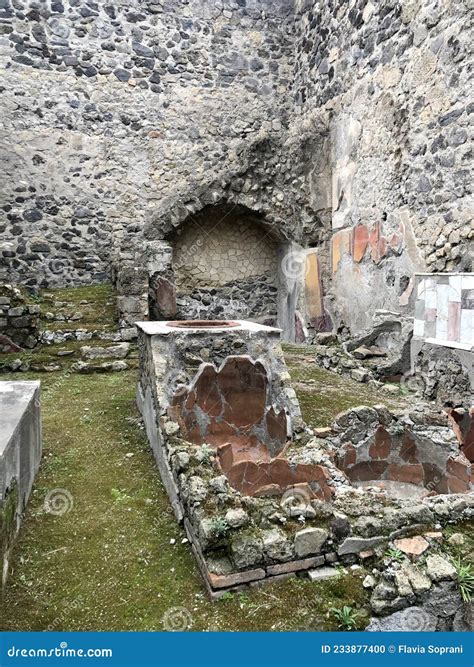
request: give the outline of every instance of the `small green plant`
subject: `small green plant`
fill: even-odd
[[[130,496],[120,489],[112,488],[111,490],[111,494],[114,499],[117,503],[123,503],[128,501],[131,500],[131,496]]]
[[[401,562],[405,559],[405,555],[404,554],[401,550],[394,548],[389,548],[385,553],[386,557],[396,561]]]
[[[29,300],[33,302],[34,303],[39,303],[41,302],[41,298],[40,295],[34,292],[29,292],[28,295]]]
[[[241,608],[246,608],[249,610],[254,610],[259,606],[254,602],[252,602],[251,598],[245,593],[239,593],[238,595],[238,599],[240,607]]]
[[[348,606],[344,606],[342,609],[338,608],[332,608],[330,610],[337,621],[338,627],[350,630],[354,629],[357,625],[359,615],[352,607]]]
[[[231,600],[233,599],[233,595],[232,592],[228,591],[226,591],[219,599],[219,601],[226,601]]]
[[[211,521],[211,530],[213,534],[217,537],[222,537],[226,535],[229,529],[229,526],[226,520],[221,517],[214,517]]]
[[[210,462],[211,456],[213,452],[213,450],[206,444],[204,444],[199,447],[196,456],[199,462],[205,464]]]
[[[456,570],[459,589],[464,602],[470,602],[474,593],[474,572],[472,569],[471,565],[465,564],[462,563],[461,559],[459,557],[453,560],[453,564]]]

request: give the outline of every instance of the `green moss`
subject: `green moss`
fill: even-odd
[[[350,378],[322,368],[314,360],[314,353],[310,347],[304,348],[285,345],[286,352],[285,356],[292,382],[299,400],[304,420],[313,427],[322,427],[330,425],[338,413],[359,405],[366,405],[371,406],[383,403],[390,408],[396,408],[402,405],[402,399],[390,396],[380,390],[355,381]]]
[[[53,321],[41,320],[42,328],[52,330],[74,330],[78,329],[97,330],[110,330],[115,328],[117,320],[116,297],[113,288],[109,283],[79,287],[44,290],[40,292],[38,300],[41,306],[42,313],[51,312],[56,315],[62,315],[67,316],[73,313],[81,313],[81,319],[76,321]]]
[[[172,607],[185,607],[191,613],[191,630],[337,630],[330,608],[348,605],[363,611],[368,601],[359,576],[345,574],[335,580],[316,583],[296,578],[249,590],[243,595],[229,595],[221,603],[210,602],[184,532],[175,520],[135,407],[136,372],[105,375],[68,374],[67,367],[78,359],[81,345],[106,345],[105,341],[71,341],[24,354],[33,364],[54,363],[63,366],[59,372],[2,375],[2,379],[42,379],[43,459],[11,560],[12,572],[5,591],[1,629],[22,630],[163,630],[163,615]],[[81,312],[84,320],[74,325],[88,328],[115,327],[115,299],[109,284],[44,291],[37,297],[44,312]],[[314,356],[312,350],[297,348],[287,355],[306,417],[316,410],[314,425],[327,423],[341,408],[332,406],[330,396],[323,405],[315,399],[314,390],[325,395],[326,385],[337,379],[346,387],[347,381],[308,363]],[[44,512],[45,495],[53,489],[66,489],[74,502],[65,514],[57,516]],[[360,403],[361,385],[352,383],[358,389],[346,397],[353,405]],[[199,465],[199,474],[205,477],[217,474],[211,466]],[[70,357],[56,357],[61,348],[74,351]],[[57,322],[57,328],[69,328],[69,323]],[[338,400],[341,387],[333,391],[333,398]],[[12,359],[24,357],[13,353]]]
[[[5,284],[0,284],[0,296],[7,296],[10,300],[10,307],[13,307],[23,305],[27,303],[31,304],[36,303],[34,296],[30,294],[27,290],[16,285],[15,286],[17,293],[8,288]]]
[[[136,376],[132,371],[120,374],[87,376],[69,375],[60,383],[61,374],[23,374],[25,379],[42,377],[43,383],[42,413],[43,417],[44,451],[42,463],[19,536],[15,543],[11,560],[12,573],[5,589],[3,630],[163,630],[163,615],[172,607],[185,607],[191,613],[193,630],[335,629],[334,620],[329,613],[330,606],[364,606],[366,594],[358,578],[347,575],[334,582],[312,583],[308,580],[292,579],[250,590],[246,595],[250,603],[241,603],[237,595],[219,604],[208,599],[190,547],[180,526],[176,523],[144,433],[140,427],[134,402]],[[61,517],[44,512],[44,498],[51,489],[66,489],[73,497],[73,507]],[[114,498],[113,488],[120,491],[121,503]]]
[[[474,564],[474,521],[464,521],[453,524],[446,527],[443,532],[444,536],[445,536],[444,547],[453,558],[461,558],[463,562],[469,564]],[[459,533],[463,535],[465,541],[460,545],[451,545],[448,540],[454,533]]]
[[[38,346],[32,350],[28,350],[24,352],[0,355],[0,370],[8,365],[14,360],[19,359],[23,362],[27,363],[31,366],[36,366],[51,365],[60,366],[60,373],[67,369],[70,365],[81,359],[80,348],[84,346],[93,347],[108,347],[116,343],[95,338],[87,341],[79,341],[75,340],[52,344]],[[135,367],[133,360],[137,357],[132,348],[126,360],[130,367]],[[70,351],[72,354],[65,356],[57,355],[62,351]],[[98,363],[107,361],[107,359],[98,359]],[[17,375],[17,379],[23,379],[23,374]]]
[[[13,480],[8,490],[4,499],[0,504],[0,580],[3,569],[3,564],[5,556],[12,543],[16,530],[16,516],[18,504],[18,490],[16,480]]]

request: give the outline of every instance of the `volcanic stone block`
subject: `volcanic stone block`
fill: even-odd
[[[387,539],[382,536],[378,536],[370,538],[364,538],[355,536],[346,538],[339,548],[337,552],[339,556],[349,554],[353,554],[376,547]]]
[[[328,531],[321,528],[306,528],[297,532],[295,536],[295,549],[298,556],[303,557],[320,553],[322,547],[328,536]]]
[[[332,578],[340,576],[340,572],[337,568],[328,566],[312,570],[308,572],[309,579],[313,582],[318,581],[323,581]]]
[[[299,407],[289,383],[289,378],[279,343],[279,330],[244,321],[208,323],[209,322],[158,322],[138,324],[141,374],[140,386],[143,397],[148,387],[155,400],[155,408],[159,414],[166,414],[179,424],[187,440],[196,444],[206,443],[216,447],[228,443],[236,445],[235,455],[238,460],[245,455],[252,460],[268,460],[282,451],[300,417]]]
[[[30,494],[34,478],[39,466],[41,455],[40,392],[40,383],[36,381],[26,382],[0,382],[0,533],[1,537],[0,554],[2,561],[2,586],[6,580],[10,550],[21,523],[21,515],[25,508]]]

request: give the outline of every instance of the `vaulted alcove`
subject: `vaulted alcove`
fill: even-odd
[[[262,216],[242,206],[224,204],[215,206],[207,206],[195,214],[189,215],[178,228],[174,228],[166,237],[168,262],[163,264],[150,278],[149,304],[151,318],[156,319],[209,319],[223,317],[235,319],[246,319],[269,325],[277,325],[281,319],[279,310],[282,282],[280,271],[281,257],[289,246],[275,229],[268,224]]]

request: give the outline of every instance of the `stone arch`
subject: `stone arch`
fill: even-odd
[[[222,318],[245,319],[269,325],[279,325],[282,318],[282,303],[286,308],[287,297],[282,298],[282,292],[287,288],[282,282],[280,266],[289,242],[280,227],[260,213],[243,205],[220,199],[218,203],[206,205],[195,213],[188,213],[184,220],[169,215],[165,222],[161,221],[161,240],[150,242],[161,257],[150,274],[149,301],[150,316],[154,319],[207,319]]]
[[[121,326],[133,326],[134,322],[150,319],[176,319],[177,297],[173,265],[173,240],[180,230],[185,228],[191,218],[210,208],[230,208],[245,213],[253,225],[258,226],[276,244],[278,259],[276,271],[277,302],[276,313],[267,319],[263,312],[254,317],[240,311],[235,313],[224,310],[220,316],[251,319],[275,324],[283,330],[282,340],[294,341],[302,317],[297,310],[301,281],[291,273],[285,272],[285,267],[292,264],[292,252],[299,254],[301,239],[304,235],[304,222],[300,214],[291,206],[273,206],[271,198],[259,189],[258,180],[253,187],[244,191],[240,173],[223,174],[223,179],[199,186],[193,185],[171,197],[164,199],[148,213],[146,223],[136,236],[129,236],[127,242],[116,255],[113,274],[118,293],[118,306]],[[210,312],[207,317],[219,316]]]
[[[264,203],[256,193],[249,193],[237,192],[232,189],[232,180],[228,185],[213,184],[195,191],[187,197],[183,196],[178,199],[166,199],[155,209],[150,213],[144,228],[144,238],[151,241],[168,238],[185,223],[190,216],[197,214],[208,206],[227,208],[228,207],[238,207],[245,210],[276,238],[283,242],[289,243],[298,240],[300,235],[300,225],[294,220],[289,221],[288,217],[284,217],[279,213]]]

